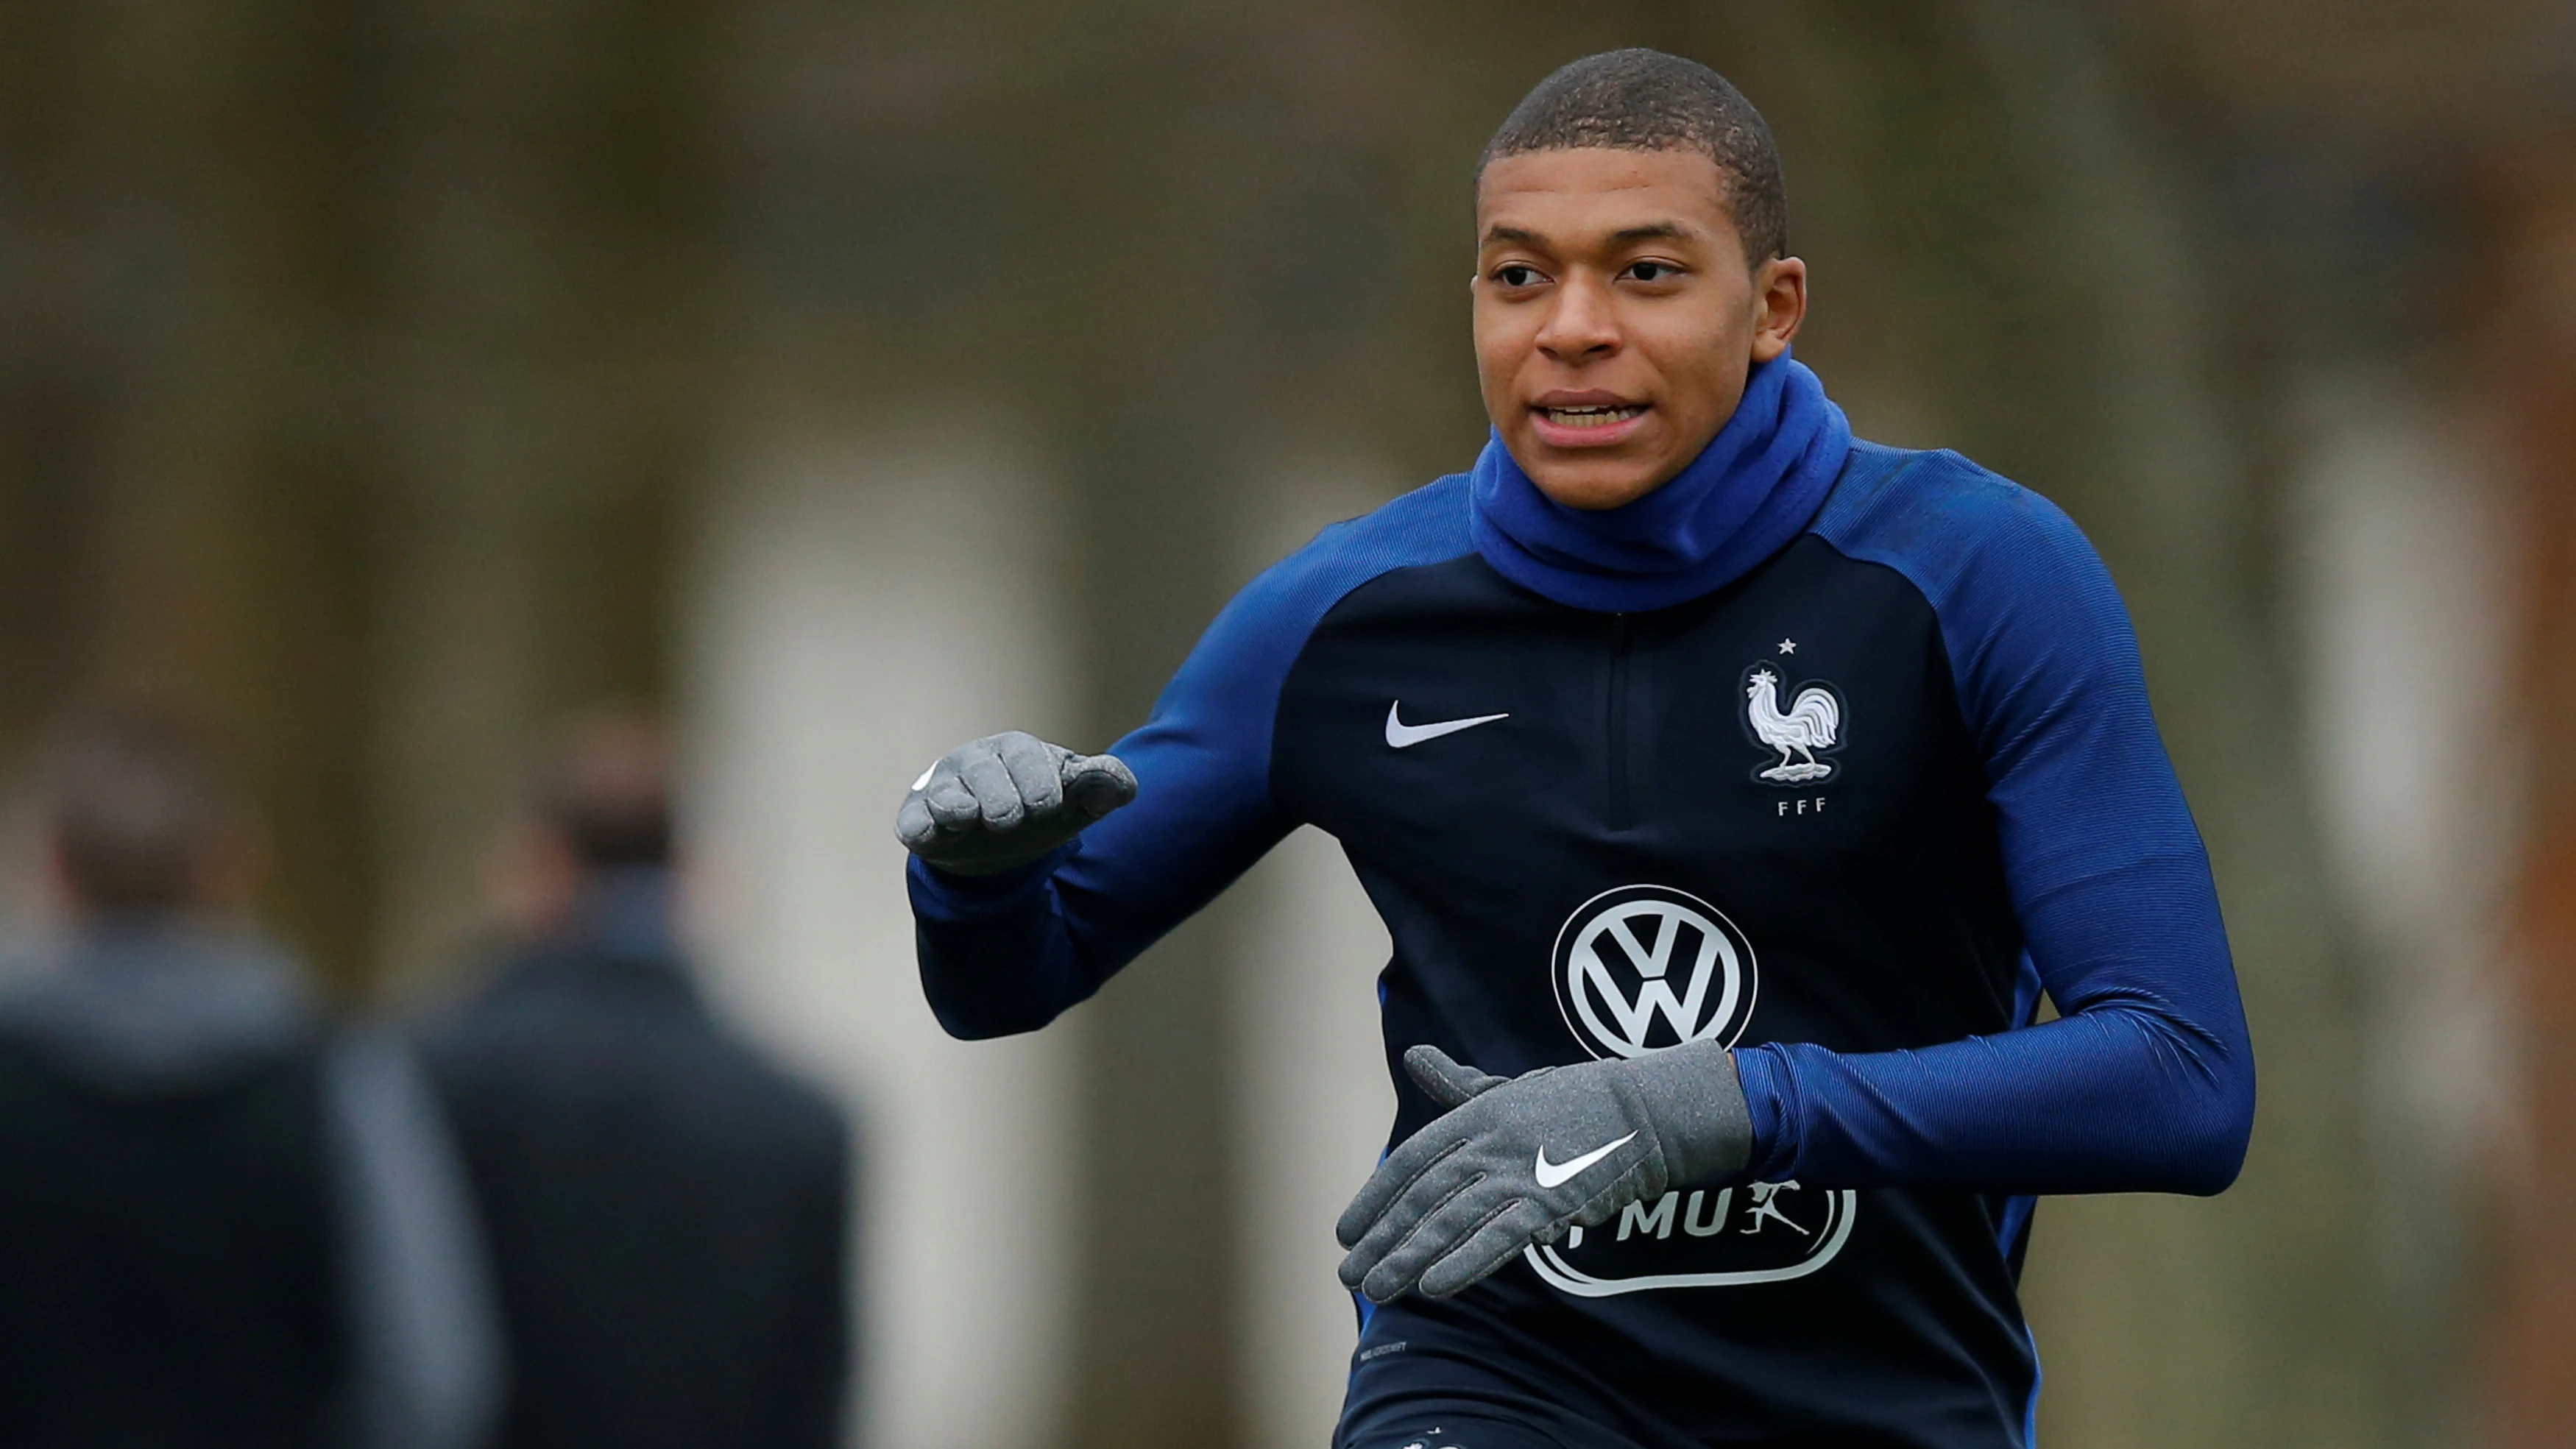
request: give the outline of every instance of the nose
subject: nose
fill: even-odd
[[[1534,341],[1541,351],[1562,364],[1575,365],[1608,357],[1618,351],[1622,341],[1608,290],[1599,280],[1578,275],[1557,286],[1550,313]]]

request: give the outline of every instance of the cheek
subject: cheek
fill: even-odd
[[[1647,349],[1662,383],[1669,412],[1678,434],[1675,442],[1701,441],[1723,423],[1740,395],[1749,360],[1750,328],[1717,326],[1702,318],[1687,326],[1674,326],[1661,332]]]
[[[1638,334],[1639,348],[1663,380],[1678,392],[1697,393],[1725,372],[1728,358],[1742,345],[1699,319],[1688,319],[1688,325],[1670,325],[1685,319],[1670,319],[1667,326]]]
[[[1508,321],[1489,316],[1480,307],[1473,326],[1473,340],[1481,390],[1490,403],[1508,390],[1531,351],[1525,329],[1515,327]]]

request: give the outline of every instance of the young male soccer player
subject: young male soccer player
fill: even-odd
[[[1140,731],[1094,758],[1011,733],[969,743],[924,772],[900,811],[926,993],[946,1028],[969,1038],[1035,1029],[1078,1001],[1302,822],[1339,837],[1395,940],[1380,992],[1400,1104],[1392,1149],[1340,1221],[1344,1281],[1368,1300],[1338,1443],[1345,1449],[1656,1449],[1724,1445],[1996,1448],[2028,1444],[2039,1370],[2015,1293],[2035,1193],[2222,1190],[2239,1170],[2253,1111],[2250,1051],[2205,855],[2155,730],[2126,613],[2088,543],[2054,506],[1958,457],[1863,444],[1789,348],[1806,308],[1806,266],[1787,254],[1779,163],[1760,115],[1717,74],[1688,61],[1637,49],[1582,59],[1541,82],[1493,137],[1478,175],[1474,336],[1493,437],[1472,468],[1330,530],[1251,584],[1219,617]],[[2034,1025],[2043,989],[2063,1018]]]

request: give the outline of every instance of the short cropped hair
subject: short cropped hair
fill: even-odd
[[[1779,158],[1773,135],[1758,110],[1724,77],[1700,63],[1642,47],[1598,53],[1569,63],[1539,82],[1519,103],[1485,147],[1477,172],[1497,159],[1543,150],[1598,148],[1644,151],[1694,150],[1712,159],[1726,180],[1725,205],[1744,242],[1749,264],[1787,255],[1787,208]]]
[[[558,831],[580,865],[589,870],[669,866],[674,854],[670,746],[658,722],[638,714],[614,713],[589,717],[568,728],[562,747],[539,784],[537,806],[541,817]]]
[[[201,738],[191,724],[173,715],[139,708],[119,708],[78,719],[58,737],[45,782],[44,817],[65,885],[82,908],[110,914],[172,912],[195,906],[208,863],[241,821],[240,807],[218,778]]]

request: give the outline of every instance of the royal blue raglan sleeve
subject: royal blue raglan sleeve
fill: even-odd
[[[1876,476],[1845,480],[1814,529],[1848,556],[1896,568],[1924,593],[1938,616],[1964,718],[1983,763],[2009,891],[2025,939],[2026,967],[2060,1010],[2060,1020],[1917,1050],[1845,1055],[1810,1044],[1774,1043],[1736,1053],[1757,1133],[1753,1177],[1836,1187],[1925,1187],[2009,1194],[2133,1191],[2219,1192],[2237,1176],[2250,1135],[2255,1087],[2250,1046],[2208,859],[2150,712],[2133,629],[2106,569],[2073,523],[2048,502],[1949,454],[1896,454],[1883,452]]]
[[[1311,544],[1256,578],[1220,613],[1161,695],[1146,724],[1111,747],[1138,777],[1137,800],[1087,829],[1075,843],[1026,868],[982,878],[948,875],[913,857],[906,866],[922,985],[936,1018],[955,1037],[984,1038],[1034,1030],[1095,993],[1107,978],[1212,899],[1299,823],[1277,805],[1270,789],[1271,741],[1281,687],[1318,621],[1350,590],[1391,569],[1466,552],[1464,478],[1452,477],[1401,497],[1370,515],[1325,529]]]

